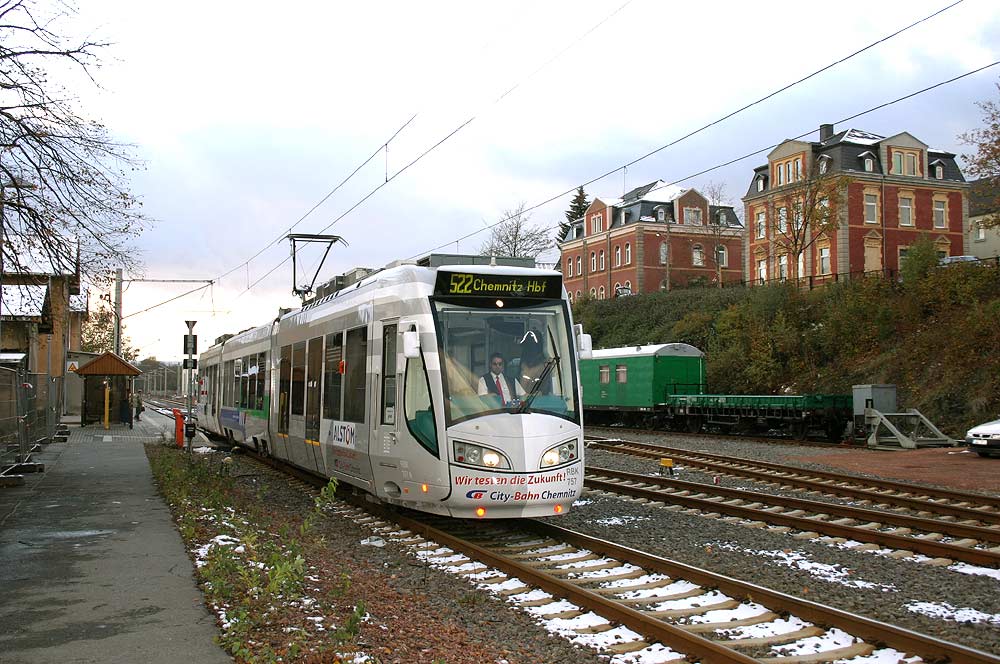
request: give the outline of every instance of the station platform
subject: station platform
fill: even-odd
[[[0,488],[0,663],[150,662],[231,662],[229,655],[212,640],[219,633],[194,580],[193,565],[173,524],[166,504],[156,491],[143,444],[162,441],[173,432],[171,419],[147,411],[133,429],[116,423],[108,430],[93,424],[83,427],[66,419],[70,432],[67,442],[53,442],[33,456],[33,461],[44,464],[44,472],[26,474],[23,486]]]

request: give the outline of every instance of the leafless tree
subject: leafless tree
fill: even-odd
[[[521,202],[515,209],[503,211],[502,221],[492,226],[490,238],[480,246],[480,251],[483,255],[528,258],[535,259],[540,254],[554,246],[550,228],[529,225],[530,215],[524,212],[527,203]]]
[[[711,252],[707,259],[716,271],[715,280],[717,287],[722,288],[724,284],[722,271],[725,265],[721,259],[720,248],[725,247],[725,240],[732,239],[737,236],[734,227],[729,224],[728,217],[718,211],[715,215],[711,213],[711,206],[731,206],[725,183],[710,181],[701,187],[701,191],[708,201],[710,206],[708,223],[707,228],[712,248]]]
[[[841,202],[849,180],[842,176],[830,173],[821,173],[815,166],[812,171],[799,181],[783,187],[780,193],[769,200],[770,212],[769,217],[774,220],[772,240],[773,254],[779,258],[784,255],[788,256],[788,271],[791,279],[797,279],[799,256],[822,237],[832,238],[832,234],[839,226],[837,207]]]
[[[967,172],[979,178],[973,185],[972,193],[982,198],[986,203],[988,214],[978,223],[984,228],[1000,227],[1000,104],[994,101],[976,102],[982,113],[983,127],[959,135],[960,140],[976,149],[976,153],[962,155],[967,164]],[[1000,84],[995,85],[1000,92]]]
[[[137,262],[129,243],[147,224],[138,202],[128,189],[127,174],[139,167],[130,146],[112,140],[104,126],[86,118],[76,109],[78,99],[56,80],[74,74],[97,86],[92,74],[101,65],[97,54],[108,44],[86,38],[67,38],[61,32],[75,15],[75,7],[65,2],[44,3],[39,0],[0,0],[0,220],[2,224],[1,268],[7,272],[36,272],[40,269],[65,274],[75,273],[77,266],[88,281],[102,282],[113,267],[135,268]]]

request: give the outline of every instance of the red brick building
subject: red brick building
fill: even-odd
[[[754,283],[797,277],[816,283],[863,272],[892,272],[898,270],[909,246],[925,233],[934,242],[940,256],[968,254],[968,187],[953,154],[933,149],[905,131],[889,138],[851,129],[834,134],[832,125],[821,125],[819,142],[786,140],[768,155],[768,163],[757,168],[743,202],[747,224],[744,249],[747,274]],[[806,230],[803,241],[789,251],[788,235],[801,226],[799,203],[822,178],[838,182],[837,193],[818,202],[828,207],[831,223],[819,232]]]
[[[587,296],[602,300],[623,293],[643,293],[666,289],[668,271],[670,285],[708,284],[716,282],[721,271],[723,282],[742,281],[743,252],[742,229],[732,207],[710,205],[707,199],[694,189],[681,189],[658,181],[630,191],[621,199],[595,197],[584,216],[571,224],[565,240],[560,245],[562,271],[566,288],[572,301]]]

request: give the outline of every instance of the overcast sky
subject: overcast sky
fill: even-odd
[[[376,267],[433,251],[475,253],[487,233],[464,239],[521,203],[535,205],[626,164],[950,4],[950,0],[891,2],[670,2],[655,0],[508,2],[201,2],[143,3],[130,0],[86,0],[73,23],[74,29],[113,42],[97,75],[102,91],[78,87],[83,113],[106,124],[116,138],[132,143],[147,167],[131,182],[153,224],[137,241],[146,269],[128,279],[221,279],[211,287],[145,313],[137,313],[197,285],[129,283],[123,299],[126,331],[143,358],[179,359],[186,320],[196,320],[201,351],[216,337],[272,320],[281,306],[295,306],[290,262],[266,275],[289,256],[288,230],[413,117],[387,148],[291,231],[341,234],[350,246],[334,246],[317,283],[357,266]],[[1000,66],[848,122],[839,120],[1000,59],[1000,2],[966,0],[946,12],[708,130],[585,187],[589,196],[620,196],[625,190],[659,179],[696,189],[711,181],[724,183],[735,207],[766,152],[698,177],[689,176],[831,122],[888,136],[905,130],[937,149],[967,152],[956,136],[979,125],[978,100],[996,99]],[[569,204],[568,194],[531,212],[531,222],[556,227]],[[475,119],[331,226],[353,205],[471,118]],[[300,256],[300,268],[315,268],[316,253]]]

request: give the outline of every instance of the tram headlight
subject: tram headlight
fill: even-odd
[[[454,444],[454,457],[456,462],[464,464],[494,469],[510,469],[511,465],[505,455],[498,451],[470,443],[457,441]]]
[[[565,464],[579,459],[577,444],[576,439],[564,442],[545,451],[541,459],[540,468],[545,468]]]

